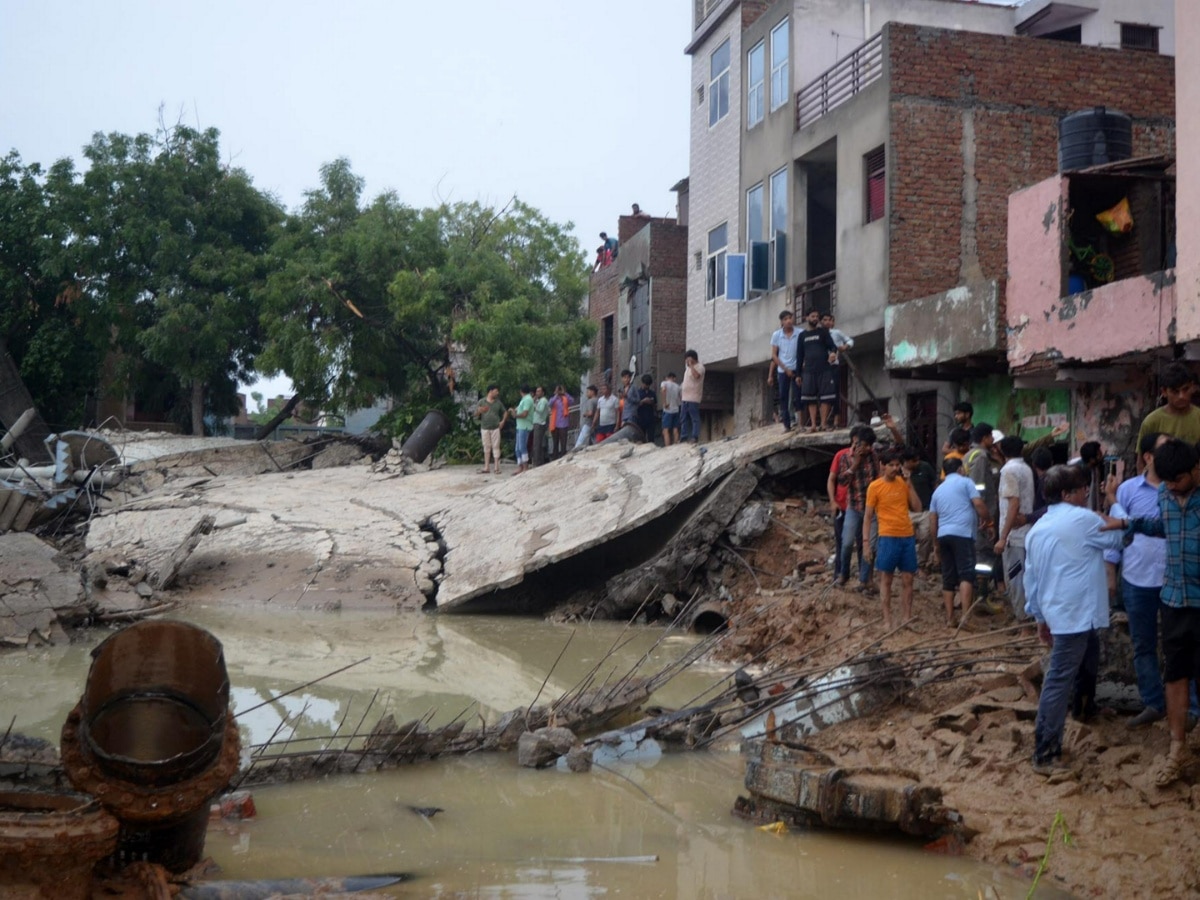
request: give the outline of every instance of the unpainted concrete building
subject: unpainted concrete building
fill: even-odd
[[[1175,49],[1171,1],[1085,0],[1068,4],[1035,0],[1017,8],[952,0],[814,0],[759,3],[696,0],[692,40],[691,213],[687,338],[712,370],[732,372],[734,404],[712,423],[714,432],[733,432],[769,421],[771,406],[766,380],[769,340],[782,308],[831,310],[856,343],[853,355],[862,378],[844,386],[850,419],[886,409],[908,423],[910,434],[928,448],[940,443],[964,379],[970,391],[1001,399],[1012,383],[1006,380],[1004,290],[1007,195],[1054,171],[1058,117],[1099,102],[1137,115],[1136,153],[1172,153],[1170,60],[1160,58]],[[1062,395],[1048,394],[998,404],[992,419],[1008,415],[1010,427],[1055,415]],[[1158,53],[1112,49],[1124,44]]]

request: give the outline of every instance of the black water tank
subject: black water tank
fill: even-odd
[[[1059,171],[1070,171],[1127,159],[1132,156],[1132,122],[1130,116],[1098,106],[1092,109],[1072,113],[1059,120]]]

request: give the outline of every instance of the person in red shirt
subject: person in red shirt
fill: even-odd
[[[858,441],[860,426],[855,426],[850,431],[850,445],[838,451],[833,457],[826,486],[830,504],[830,511],[833,518],[835,545],[834,575],[841,573],[841,559],[844,546],[842,536],[849,492],[848,485],[840,482],[837,477],[840,465],[849,465],[848,457],[853,453]]]

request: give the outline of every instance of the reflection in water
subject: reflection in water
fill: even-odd
[[[441,760],[397,770],[256,791],[257,820],[211,825],[206,848],[231,878],[312,877],[397,871],[416,872],[421,880],[393,889],[396,896],[588,897],[618,893],[629,897],[976,897],[988,885],[1004,897],[1023,897],[1025,886],[974,863],[921,854],[908,844],[810,832],[768,835],[729,815],[744,778],[742,760],[734,754],[670,754],[635,766],[622,763],[584,775],[519,769],[512,755],[484,755]],[[193,609],[186,619],[212,631],[223,643],[235,709],[244,709],[366,656],[371,660],[240,717],[244,743],[330,735],[342,723],[343,735],[357,728],[377,690],[364,730],[389,711],[400,721],[433,713],[434,726],[474,706],[487,718],[532,701],[569,637],[572,642],[542,691],[543,703],[574,686],[599,664],[614,643],[632,637],[601,669],[596,681],[620,676],[648,652],[663,633],[602,623],[576,628],[523,619],[214,609]],[[16,730],[57,742],[63,720],[82,692],[91,650],[109,632],[96,632],[85,644],[0,655],[0,728],[16,715]],[[656,695],[655,703],[683,706],[728,674],[716,666],[693,666]],[[650,674],[685,652],[694,639],[673,635],[651,652],[644,671]],[[443,807],[433,819],[416,815],[409,806]],[[657,862],[614,861],[656,855]]]

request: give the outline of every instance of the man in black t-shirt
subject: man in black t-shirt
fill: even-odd
[[[800,362],[800,387],[801,403],[808,410],[809,424],[808,430],[831,430],[830,417],[833,401],[837,395],[833,378],[832,365],[837,357],[837,347],[827,329],[820,327],[820,312],[811,308],[806,317],[807,328],[801,335],[799,352]],[[818,405],[820,410],[820,417],[818,421]]]

